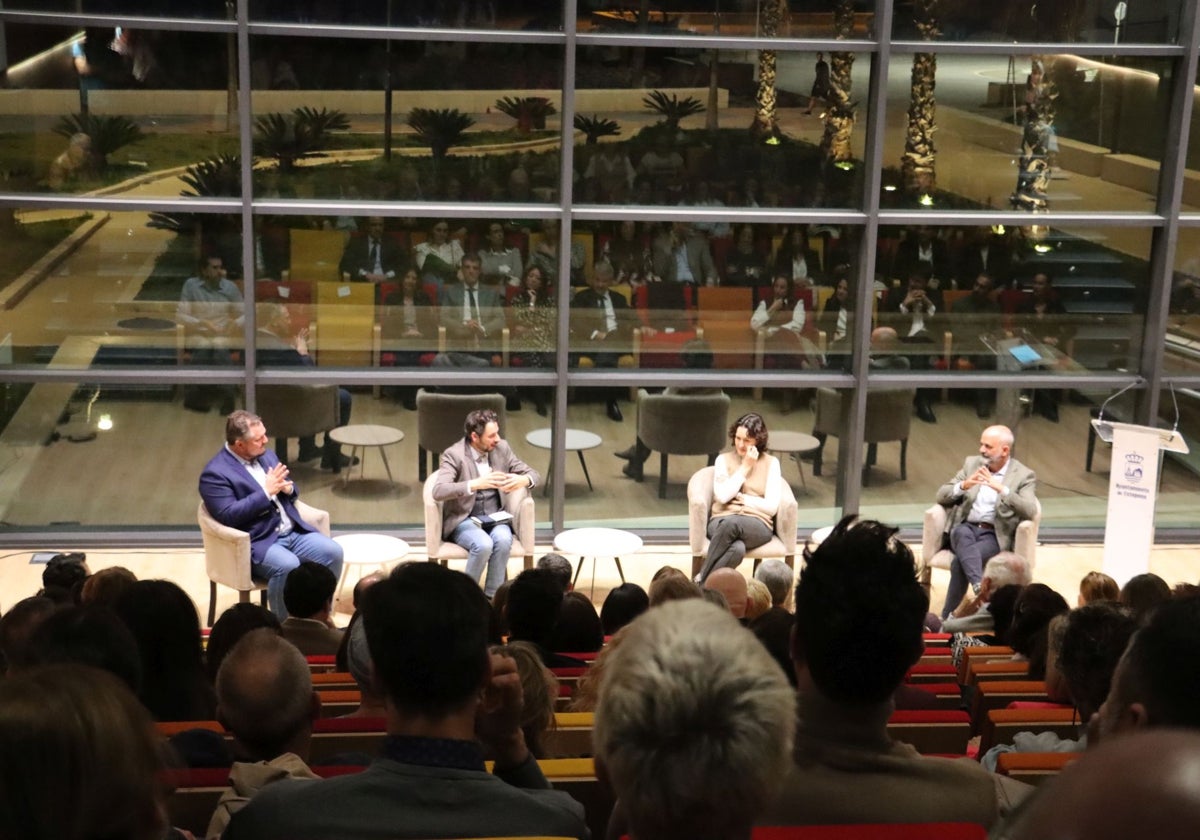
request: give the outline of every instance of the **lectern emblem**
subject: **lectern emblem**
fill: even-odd
[[[1142,465],[1144,461],[1143,456],[1135,452],[1130,452],[1125,455],[1125,463],[1124,475],[1125,479],[1132,482],[1136,482],[1140,481],[1143,475]]]

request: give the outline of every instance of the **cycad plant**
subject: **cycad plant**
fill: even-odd
[[[69,139],[73,136],[80,133],[88,135],[91,140],[91,150],[98,168],[103,169],[108,165],[108,156],[123,147],[137,142],[143,139],[145,135],[137,124],[128,117],[116,115],[108,116],[89,113],[85,114],[75,114],[62,117],[53,130],[57,134]]]
[[[431,153],[435,166],[440,164],[452,146],[459,144],[467,129],[476,124],[473,118],[457,109],[444,109],[414,108],[408,114],[406,122],[413,130],[422,143],[430,147]]]
[[[323,148],[327,148],[330,132],[349,130],[350,124],[345,112],[323,108],[319,111],[302,106],[289,114],[271,113],[258,117],[255,121],[254,151],[256,155],[275,159],[281,171],[291,172],[298,160],[315,155]]]
[[[598,116],[594,114],[590,117],[577,113],[574,118],[574,127],[585,134],[587,145],[597,144],[599,137],[610,136],[617,136],[621,134],[621,127],[616,121]]]
[[[655,90],[643,98],[643,106],[658,113],[663,117],[662,123],[668,131],[677,131],[681,120],[685,117],[703,112],[707,109],[696,97],[690,97],[680,100],[675,93],[668,97],[663,91]]]
[[[526,134],[536,128],[544,128],[546,118],[558,112],[549,99],[542,97],[504,97],[496,101],[495,106],[497,110],[517,120],[517,129],[519,133]]]

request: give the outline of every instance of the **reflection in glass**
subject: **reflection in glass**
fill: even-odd
[[[863,125],[855,122],[858,101],[853,83],[854,54],[780,53],[699,52],[685,49],[602,48],[580,48],[575,127],[584,135],[576,146],[577,200],[582,203],[738,207],[852,207],[860,204]],[[643,70],[634,66],[641,55]],[[763,67],[761,56],[772,56]]]
[[[817,0],[800,4],[769,0],[758,5],[733,3],[696,4],[666,1],[639,4],[581,4],[577,26],[580,33],[655,34],[748,37],[826,38],[864,39],[871,37],[875,2],[854,2],[850,0]]]
[[[1171,373],[1191,374],[1200,372],[1200,228],[1181,228],[1179,235],[1176,253],[1165,342],[1164,364]]]
[[[1167,87],[1172,68],[1159,58],[1129,58],[1120,63],[1068,55],[967,56],[923,53],[893,56],[888,91],[889,122],[885,146],[882,204],[885,208],[982,209],[1151,211],[1157,191],[1157,172],[1165,142]]]
[[[514,30],[562,30],[562,5],[560,0],[523,0],[519,2],[485,2],[481,0],[357,0],[353,3],[285,0],[250,0],[250,19],[287,23],[300,23],[439,28],[459,28]]]
[[[1053,0],[1031,6],[1014,2],[987,4],[949,4],[926,0],[911,3],[896,4],[892,35],[895,39],[1003,42],[1073,42],[1121,44],[1144,43],[1159,44],[1175,42],[1178,36],[1180,5],[1178,0],[1124,7],[1119,20],[1114,11],[1115,4],[1088,5],[1064,0]]]

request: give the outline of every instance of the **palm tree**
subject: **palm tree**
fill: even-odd
[[[756,93],[756,104],[754,120],[750,128],[751,136],[764,142],[777,142],[782,135],[778,125],[776,77],[776,52],[772,50],[760,50],[758,58],[758,83]],[[762,6],[761,33],[763,37],[773,38],[779,36],[788,15],[788,0],[766,0]]]
[[[824,131],[821,146],[826,162],[834,165],[850,161],[852,157],[851,138],[856,117],[856,103],[851,99],[852,85],[852,69],[855,58],[854,52],[835,51],[831,53],[831,71]],[[852,35],[854,20],[854,0],[837,0],[834,12],[835,37],[839,40],[846,40]]]
[[[905,192],[914,196],[931,194],[936,187],[936,147],[933,139],[936,115],[935,87],[936,83],[936,53],[914,53],[911,75],[911,93],[904,153],[900,162]],[[934,41],[940,34],[938,23],[940,0],[914,0],[914,15],[916,27],[923,41]]]

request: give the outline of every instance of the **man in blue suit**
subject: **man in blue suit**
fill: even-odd
[[[340,577],[344,552],[339,544],[315,530],[302,519],[295,507],[298,493],[287,468],[267,446],[268,436],[261,418],[245,410],[236,410],[228,416],[226,424],[226,446],[206,464],[199,481],[199,492],[209,513],[223,524],[249,533],[251,541],[251,567],[253,576],[267,579],[269,608],[282,620],[288,615],[283,601],[284,585],[289,572],[305,560],[325,565]]]

